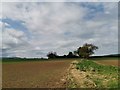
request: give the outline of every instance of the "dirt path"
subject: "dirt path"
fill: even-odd
[[[60,60],[62,61],[41,61],[37,62],[39,61],[33,62],[25,62],[15,63],[3,64],[2,68],[3,70],[2,75],[3,73],[2,82],[2,87],[5,88],[62,88],[66,87],[66,80],[65,82],[66,78],[67,70],[71,62],[71,60],[62,60],[64,61]]]

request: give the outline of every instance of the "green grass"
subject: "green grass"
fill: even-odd
[[[118,88],[118,70],[120,70],[120,67],[111,66],[98,64],[93,61],[89,60],[82,60],[81,62],[76,65],[76,68],[80,70],[81,71],[88,72],[92,73],[88,78],[95,82],[97,88],[102,88],[100,87],[107,88]]]
[[[76,65],[77,69],[80,69],[82,71],[94,71],[102,74],[103,73],[110,74],[119,72],[118,71],[118,67],[112,66],[108,65],[110,66],[106,65],[102,65],[98,64],[93,61],[88,60],[84,60],[82,61]],[[120,68],[119,67],[119,69],[120,69]]]

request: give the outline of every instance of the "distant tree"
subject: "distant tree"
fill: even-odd
[[[71,52],[69,52],[67,56],[68,57],[72,58],[73,56],[74,58],[74,54]]]
[[[56,58],[57,57],[57,53],[55,52],[49,52],[47,55],[48,58]]]
[[[98,47],[92,44],[86,44],[88,43],[85,44],[81,47],[78,48],[76,52],[79,56],[85,58],[89,58],[90,55],[94,54],[94,52],[97,48],[98,50]]]

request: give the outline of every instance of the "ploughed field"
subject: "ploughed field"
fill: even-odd
[[[68,69],[70,65],[70,63],[74,60],[81,60],[77,58],[78,59],[72,59],[68,60],[64,59],[60,60],[37,61],[14,62],[6,62],[2,64],[2,87],[5,88],[63,88],[67,87],[67,81],[66,81]],[[94,59],[96,60],[92,59],[98,63],[108,65],[113,65],[118,66],[118,60],[116,59],[99,59],[100,60]]]
[[[94,60],[95,61],[100,64],[109,65],[116,66],[120,66],[119,62],[120,62],[118,59],[119,58],[109,59],[110,58],[106,59]]]
[[[59,60],[57,61],[39,61],[17,62],[4,63],[2,67],[3,72],[2,73],[3,77],[1,78],[3,79],[2,82],[2,87],[5,88],[54,88],[58,87],[59,88],[66,87],[66,82],[65,84],[64,78],[62,83],[61,80],[63,78],[65,77],[66,73],[67,70],[70,64],[71,60]]]

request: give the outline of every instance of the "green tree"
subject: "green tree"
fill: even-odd
[[[47,55],[48,58],[56,58],[58,56],[56,52],[49,52]]]
[[[89,58],[90,55],[94,54],[94,51],[98,49],[98,47],[92,44],[86,44],[88,43],[85,44],[81,47],[78,48],[76,52],[80,57],[85,58]],[[74,50],[74,52],[75,52],[75,51]]]
[[[74,55],[72,52],[69,52],[67,56],[67,57],[71,58],[75,56]]]

